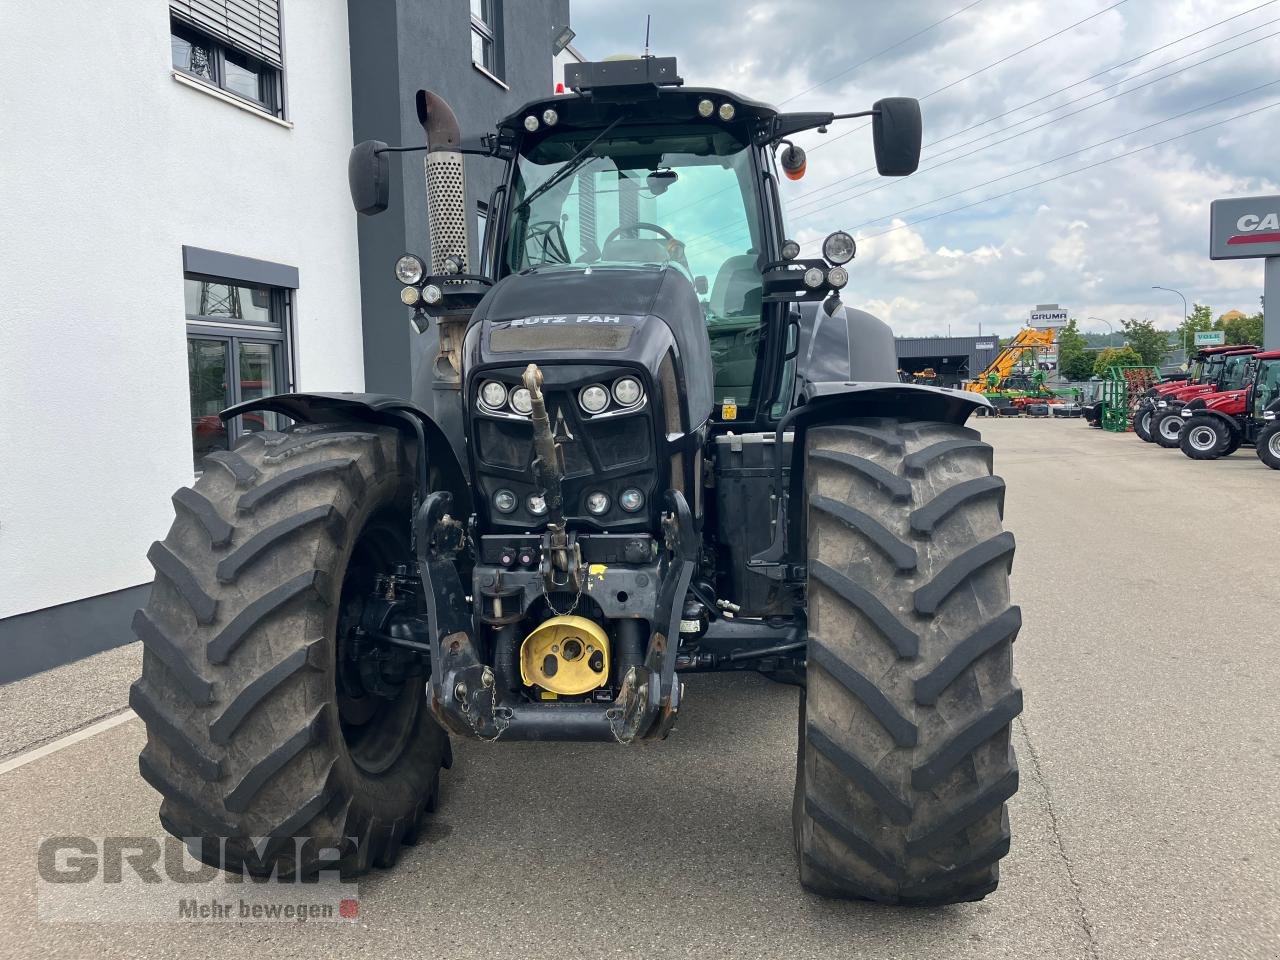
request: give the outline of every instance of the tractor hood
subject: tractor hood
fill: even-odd
[[[672,267],[616,265],[564,265],[536,268],[501,279],[475,309],[465,339],[466,367],[469,377],[486,367],[537,364],[641,365],[655,376],[668,353],[672,354],[688,407],[688,424],[705,423],[712,411],[711,353],[703,313],[692,284],[682,272]]]

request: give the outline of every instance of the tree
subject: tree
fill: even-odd
[[[1180,349],[1185,345],[1189,354],[1195,352],[1195,333],[1200,332],[1222,329],[1223,325],[1220,317],[1216,322],[1212,316],[1212,309],[1209,305],[1197,303],[1184,322],[1177,327],[1177,344]]]
[[[1062,376],[1070,380],[1088,380],[1092,374],[1093,358],[1085,352],[1087,342],[1085,336],[1079,332],[1076,319],[1072,318],[1067,325],[1061,328],[1058,335],[1058,368]]]
[[[1082,381],[1090,379],[1094,373],[1096,355],[1082,351],[1065,357],[1060,352],[1059,357],[1059,371],[1064,378],[1071,381]]]
[[[1100,378],[1105,378],[1109,367],[1116,366],[1144,366],[1148,365],[1140,354],[1131,345],[1118,348],[1107,348],[1099,353],[1094,363],[1093,374]]]
[[[1261,345],[1263,333],[1263,314],[1260,312],[1252,316],[1239,315],[1227,320],[1223,325],[1227,344],[1246,344]]]
[[[1141,321],[1132,318],[1122,322],[1128,344],[1139,356],[1142,365],[1159,366],[1169,354],[1168,332],[1157,330],[1150,321]]]

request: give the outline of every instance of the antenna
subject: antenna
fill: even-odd
[[[651,15],[647,14],[646,17],[646,28],[644,48],[643,58],[648,58],[651,56],[650,51],[650,35]]]

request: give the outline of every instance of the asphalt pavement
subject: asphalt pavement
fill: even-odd
[[[1005,522],[1018,538],[1013,587],[1026,623],[1014,651],[1027,706],[1015,732],[1023,783],[1010,808],[1015,840],[996,893],[981,903],[924,911],[825,901],[800,891],[791,847],[789,814],[794,767],[796,691],[752,676],[690,678],[678,729],[668,742],[635,746],[459,743],[431,832],[396,867],[360,881],[358,918],[333,924],[51,923],[37,918],[36,846],[49,835],[158,836],[157,795],[136,775],[142,723],[120,714],[140,658],[136,647],[117,650],[0,689],[0,957],[372,956],[441,958],[645,957],[1124,958],[1273,958],[1280,955],[1280,713],[1274,702],[1280,679],[1280,589],[1273,557],[1280,479],[1247,450],[1218,463],[1198,463],[1124,435],[1102,434],[1079,421],[977,421],[996,449],[996,467],[1009,483]]]

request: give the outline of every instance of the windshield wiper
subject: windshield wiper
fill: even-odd
[[[623,117],[619,116],[600,131],[598,135],[559,168],[554,174],[532,193],[513,208],[513,213],[528,207],[535,200],[570,176],[589,159],[588,153],[594,146],[620,122]]]

